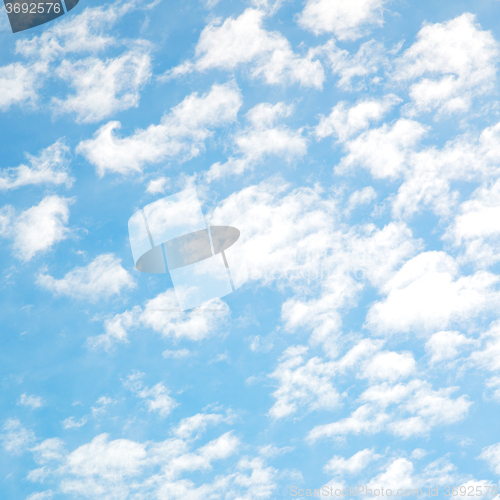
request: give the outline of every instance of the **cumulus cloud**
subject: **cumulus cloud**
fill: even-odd
[[[37,254],[46,252],[59,242],[67,238],[69,231],[67,227],[69,216],[69,205],[75,200],[54,195],[44,197],[39,204],[17,214],[12,206],[4,206],[0,211],[0,235],[13,240],[13,252],[20,260],[29,261]]]
[[[33,106],[37,103],[38,96],[37,92],[40,85],[40,80],[47,71],[46,65],[42,63],[26,64],[17,62],[8,65],[0,67],[0,87],[2,90],[0,97],[0,110],[5,111],[15,104],[27,104]]]
[[[85,299],[95,302],[104,298],[108,298],[114,295],[119,295],[123,289],[128,289],[136,287],[135,282],[127,270],[122,267],[121,260],[112,253],[99,255],[91,263],[84,267],[76,267],[65,275],[64,278],[57,279],[48,274],[39,274],[37,278],[37,284],[51,291],[55,294],[69,296],[74,298]]]
[[[76,94],[68,95],[65,99],[53,98],[52,105],[56,114],[69,113],[76,113],[76,121],[82,123],[97,122],[120,111],[139,106],[140,91],[151,77],[151,62],[149,54],[149,46],[145,43],[138,43],[135,48],[116,57],[104,61],[96,57],[92,57],[72,62],[64,60],[56,70],[56,74],[76,90]]]
[[[23,186],[43,184],[64,185],[70,188],[74,180],[68,175],[68,158],[69,148],[63,139],[59,139],[55,143],[41,151],[37,157],[25,152],[29,165],[24,164],[14,167],[0,170],[0,190],[7,190],[16,189]]]
[[[204,141],[213,134],[211,129],[226,125],[236,120],[237,113],[242,103],[240,92],[234,83],[222,85],[214,84],[210,91],[200,96],[196,93],[190,95],[164,115],[159,125],[150,125],[147,129],[135,131],[133,135],[123,138],[117,137],[113,131],[122,125],[116,121],[109,122],[96,131],[92,139],[84,140],[77,146],[76,151],[86,157],[88,161],[94,165],[100,177],[111,171],[125,175],[142,171],[145,165],[155,163],[167,158],[177,158],[184,161],[197,156],[204,147]]]
[[[490,32],[481,30],[473,14],[467,13],[443,23],[425,24],[419,32],[416,40],[402,55],[396,62],[396,69],[393,75],[394,81],[403,83],[412,82],[409,88],[409,94],[412,102],[407,110],[410,115],[434,110],[442,114],[467,111],[476,97],[489,93],[494,89],[496,81],[497,61],[499,50],[498,44]]]
[[[346,473],[351,474],[357,474],[367,467],[370,462],[380,459],[381,455],[376,454],[373,449],[363,449],[347,459],[340,456],[334,456],[324,467],[324,472],[342,476]]]
[[[351,434],[357,435],[364,434],[374,434],[386,431],[404,439],[417,435],[425,435],[435,426],[455,423],[465,418],[472,403],[464,394],[455,399],[451,398],[451,394],[459,388],[450,387],[433,390],[430,383],[416,379],[405,384],[392,385],[386,382],[371,386],[362,393],[359,399],[362,404],[347,417],[332,423],[316,426],[308,433],[307,440],[312,441],[328,438],[341,438]]]
[[[20,455],[26,451],[34,442],[36,438],[33,432],[25,428],[17,418],[10,418],[3,424],[3,431],[0,435],[0,439],[5,450],[10,453],[16,455]]]
[[[356,167],[360,167],[368,169],[374,178],[397,178],[403,171],[407,169],[410,156],[421,139],[427,132],[427,128],[418,122],[401,118],[390,126],[386,124],[377,129],[372,129],[345,143],[346,154],[335,169],[335,173],[342,174]]]
[[[380,42],[373,40],[361,44],[355,53],[350,53],[349,50],[338,48],[334,40],[330,40],[325,44],[310,50],[314,55],[324,57],[329,65],[333,74],[340,76],[337,85],[342,91],[357,91],[366,90],[368,85],[378,85],[381,81],[382,77],[376,74],[383,68],[388,67],[387,51],[384,46]]]
[[[376,122],[380,120],[397,104],[402,100],[393,94],[388,94],[382,99],[370,99],[360,100],[350,107],[345,101],[341,101],[333,107],[330,115],[326,117],[322,115],[319,123],[315,128],[315,134],[318,139],[322,139],[331,135],[342,143],[351,137],[367,129],[372,122]]]
[[[108,350],[118,343],[128,343],[128,331],[139,327],[148,328],[166,337],[171,337],[177,340],[185,338],[194,341],[199,341],[214,333],[225,321],[229,314],[229,307],[220,299],[213,299],[188,312],[184,312],[180,310],[174,290],[170,289],[147,301],[144,308],[137,306],[130,310],[117,314],[112,318],[106,320],[104,324],[105,333],[95,337],[88,337],[88,345],[95,348],[103,348]]]
[[[169,78],[176,77],[194,71],[204,72],[210,69],[218,69],[231,70],[242,64],[250,65],[250,75],[254,78],[262,78],[269,84],[299,83],[303,86],[321,89],[324,81],[324,72],[321,63],[317,60],[313,60],[314,55],[313,51],[302,57],[293,52],[289,41],[280,33],[275,31],[271,32],[264,29],[263,24],[265,12],[261,10],[248,8],[239,17],[226,19],[221,25],[221,19],[216,19],[203,29],[195,50],[195,60],[185,62],[169,71],[164,77]]]
[[[12,104],[26,105],[38,105],[38,92],[45,85],[49,78],[57,77],[62,81],[67,81],[77,89],[77,94],[62,100],[55,97],[52,101],[58,112],[77,112],[78,121],[96,121],[118,110],[126,109],[137,104],[138,92],[149,76],[149,50],[145,41],[139,41],[136,50],[124,52],[122,56],[107,61],[97,58],[96,53],[112,46],[119,47],[123,42],[106,33],[127,13],[137,8],[138,2],[116,2],[102,7],[87,8],[80,13],[65,17],[45,30],[42,35],[19,39],[16,44],[16,53],[27,59],[26,63],[17,62],[0,68],[0,85],[3,91],[0,97],[0,110],[7,110]],[[94,54],[91,58],[80,60],[81,55]],[[105,95],[110,101],[102,100]]]
[[[272,156],[282,157],[288,161],[304,156],[307,151],[307,140],[304,136],[302,129],[294,130],[284,125],[280,125],[276,123],[279,119],[289,116],[292,112],[292,106],[287,106],[282,102],[275,105],[268,103],[261,103],[249,110],[246,115],[249,125],[235,135],[233,139],[235,150],[239,153],[240,157],[232,157],[226,162],[222,164],[219,162],[212,165],[206,176],[207,180],[212,181],[224,176],[242,174],[245,170],[250,169],[261,162],[267,157]]]
[[[195,439],[205,432],[204,423],[215,425],[228,421],[224,416],[222,420],[215,414],[199,414],[182,421],[180,426],[173,429],[173,437],[160,442],[152,441],[141,442],[123,438],[113,439],[107,434],[100,434],[70,452],[66,452],[63,441],[55,439],[46,440],[32,449],[35,461],[45,467],[31,471],[28,475],[30,481],[42,484],[49,477],[53,488],[39,494],[81,495],[96,498],[105,494],[120,498],[132,495],[151,496],[175,499],[217,497],[222,493],[230,498],[252,498],[257,492],[260,499],[270,498],[276,487],[276,470],[266,465],[265,459],[260,456],[237,456],[242,444],[232,432],[226,432],[199,446],[195,446]],[[232,459],[228,473],[214,477],[212,482],[206,480],[205,474],[213,469],[217,462]],[[50,461],[51,467],[44,466]],[[195,471],[198,477],[192,477]]]
[[[432,251],[421,253],[404,264],[400,270],[381,288],[386,298],[375,303],[368,312],[366,322],[370,329],[380,332],[407,332],[411,330],[429,331],[443,329],[455,321],[470,321],[482,313],[495,307],[498,302],[498,293],[495,288],[499,278],[495,275],[481,271],[468,276],[460,276],[458,266],[454,259],[444,252]]]
[[[459,350],[465,346],[473,344],[474,340],[469,338],[457,331],[441,331],[432,335],[426,343],[425,346],[426,350],[431,356],[430,364],[432,364],[444,361],[453,360],[459,354]]]
[[[158,383],[152,387],[145,386],[142,380],[145,374],[140,372],[134,372],[128,376],[124,383],[124,386],[133,392],[138,398],[142,399],[143,403],[147,406],[149,412],[156,411],[163,417],[167,417],[178,404],[173,398],[169,396],[169,392],[162,382]]]
[[[17,404],[20,405],[28,407],[32,409],[36,409],[41,407],[44,405],[44,401],[41,397],[32,395],[28,395],[24,392],[20,397]]]
[[[368,33],[369,29],[375,26],[381,26],[383,23],[383,9],[388,0],[355,0],[348,2],[332,2],[328,0],[308,0],[303,11],[299,16],[298,21],[300,26],[311,31],[316,35],[327,33],[332,33],[340,40],[355,40]]]

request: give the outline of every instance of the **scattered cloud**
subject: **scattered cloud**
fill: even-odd
[[[23,164],[16,167],[0,170],[0,190],[4,191],[18,188],[29,185],[47,184],[58,185],[66,185],[69,189],[75,180],[68,175],[68,160],[69,148],[63,139],[60,139],[52,145],[42,150],[37,157],[26,153],[26,156],[30,166]]]
[[[24,392],[20,397],[17,404],[19,405],[28,407],[32,409],[37,409],[43,406],[44,406],[44,401],[41,397],[32,395],[28,395]]]
[[[65,198],[54,195],[44,197],[40,203],[16,215],[14,208],[8,205],[0,209],[0,235],[12,239],[14,255],[25,262],[29,261],[38,254],[47,252],[57,243],[67,238],[70,230],[66,227],[69,217],[69,205],[74,202],[73,198]]]
[[[304,10],[300,14],[298,18],[299,25],[317,35],[325,33],[332,33],[340,40],[355,40],[367,34],[372,26],[381,26],[383,23],[383,11],[386,0],[355,0],[348,2],[332,2],[328,0],[307,0]]]
[[[54,293],[60,295],[65,295],[70,297],[89,300],[94,303],[99,300],[108,298],[114,295],[120,295],[123,289],[130,289],[136,286],[135,282],[127,270],[122,267],[121,260],[112,253],[99,255],[91,263],[84,267],[76,267],[70,271],[61,279],[56,279],[50,275],[41,273],[37,278],[37,284]]]
[[[174,78],[195,71],[204,72],[211,69],[235,70],[237,66],[245,64],[250,66],[250,75],[254,78],[262,78],[269,84],[299,83],[302,87],[310,87],[321,89],[325,78],[322,64],[317,60],[313,60],[315,54],[312,50],[306,55],[302,57],[293,52],[289,41],[280,33],[276,31],[268,31],[263,28],[265,12],[261,10],[248,8],[237,18],[229,17],[222,23],[218,17],[203,29],[195,50],[195,58],[193,62],[187,61],[167,72],[164,78]]]
[[[82,141],[75,150],[86,157],[88,161],[96,167],[97,174],[101,177],[110,172],[124,175],[141,172],[146,165],[156,163],[167,158],[178,158],[181,162],[196,157],[204,147],[204,143],[213,133],[211,129],[230,124],[236,120],[236,115],[242,103],[240,92],[235,84],[229,83],[222,85],[214,84],[208,92],[199,97],[196,92],[190,95],[164,115],[159,125],[150,125],[146,130],[137,130],[130,137],[118,138],[113,131],[121,127],[120,122],[115,121],[109,122],[98,129],[93,138]]]

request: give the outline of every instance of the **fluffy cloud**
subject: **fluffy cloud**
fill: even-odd
[[[70,188],[74,180],[69,175],[67,169],[69,148],[63,139],[59,139],[55,143],[41,151],[37,157],[26,153],[29,165],[23,164],[16,167],[0,170],[0,190],[5,190],[16,189],[20,187],[30,185],[47,184],[60,185],[64,184]]]
[[[347,153],[335,169],[335,173],[342,174],[357,166],[368,169],[374,178],[397,178],[408,166],[409,158],[415,147],[428,130],[420,123],[402,118],[398,120],[391,126],[384,124],[380,128],[370,130],[345,143]]]
[[[26,104],[35,105],[37,101],[37,91],[40,86],[40,80],[46,72],[47,69],[45,64],[41,63],[30,64],[26,65],[18,62],[0,67],[0,87],[2,90],[0,97],[0,110],[5,111],[13,104]]]
[[[105,321],[105,333],[95,337],[88,337],[88,345],[95,348],[99,347],[109,349],[119,342],[124,343],[128,342],[128,331],[139,327],[148,328],[166,337],[172,337],[177,340],[184,338],[194,341],[198,341],[207,337],[219,328],[224,322],[229,314],[229,307],[221,299],[213,299],[188,312],[180,311],[174,290],[170,289],[147,301],[144,308],[137,306],[130,310],[117,314],[112,318]]]
[[[342,142],[367,129],[371,122],[376,122],[382,119],[401,99],[393,94],[388,94],[382,99],[367,99],[358,101],[355,105],[349,106],[345,101],[341,101],[333,107],[330,115],[326,117],[322,116],[319,123],[315,128],[316,138],[321,139],[330,136],[332,136]]]
[[[353,0],[349,2],[332,2],[328,0],[308,0],[303,10],[298,19],[300,26],[311,31],[317,35],[324,33],[332,33],[340,40],[354,40],[364,35],[368,32],[369,27],[376,26],[381,26],[383,23],[383,8],[387,0]]]
[[[497,474],[500,474],[500,443],[496,443],[496,444],[483,448],[481,453],[478,458],[485,460],[488,464],[489,468]]]
[[[61,279],[57,279],[47,274],[39,274],[37,278],[37,283],[41,286],[51,291],[56,294],[69,296],[75,298],[82,298],[95,302],[104,298],[108,298],[113,295],[119,295],[123,289],[129,289],[135,287],[135,283],[131,275],[122,267],[121,262],[114,254],[102,254],[95,258],[91,263],[84,267],[76,267],[70,271]]]
[[[126,109],[137,104],[138,92],[149,76],[149,50],[145,41],[139,41],[135,50],[125,52],[119,57],[107,61],[99,59],[94,55],[100,51],[112,46],[118,47],[123,43],[104,32],[111,28],[128,12],[137,8],[139,3],[133,1],[128,3],[116,2],[104,7],[88,8],[77,14],[65,17],[57,23],[53,24],[39,36],[19,39],[16,44],[16,53],[28,59],[27,63],[16,63],[0,67],[0,84],[3,91],[0,97],[0,109],[6,110],[13,104],[29,104],[34,105],[38,103],[38,92],[50,77],[56,76],[77,88],[77,94],[64,100],[54,98],[53,103],[59,112],[76,112],[79,121],[93,121],[101,119],[118,110]],[[83,54],[93,53],[94,57],[83,60],[77,59]]]
[[[0,235],[12,239],[14,254],[23,261],[29,261],[37,254],[46,252],[57,243],[65,239],[70,231],[66,227],[69,217],[69,205],[75,200],[52,195],[44,197],[39,204],[17,214],[11,206],[6,206],[0,209]]]
[[[150,441],[142,442],[122,438],[113,439],[107,434],[99,434],[90,441],[69,452],[65,450],[64,443],[56,438],[46,440],[32,448],[35,461],[44,467],[29,472],[28,478],[31,482],[42,483],[49,477],[53,488],[36,494],[50,498],[51,494],[77,495],[89,498],[123,498],[133,495],[173,499],[190,498],[218,498],[222,495],[232,498],[248,499],[252,498],[271,499],[276,486],[276,470],[266,465],[263,456],[237,456],[242,444],[232,432],[226,432],[197,447],[194,442],[204,431],[207,423],[215,425],[227,421],[226,417],[219,418],[220,414],[199,414],[184,420],[172,431],[173,436],[161,442]],[[206,473],[212,470],[217,462],[230,460],[227,464],[227,473],[214,478],[212,482],[206,481]]]
[[[378,287],[405,259],[414,254],[419,245],[411,237],[411,233],[404,224],[391,223],[379,230],[371,224],[350,228],[342,222],[341,198],[334,196],[322,197],[321,186],[291,190],[277,177],[257,185],[251,186],[233,194],[219,204],[209,217],[210,223],[216,225],[231,224],[240,229],[242,235],[241,258],[251,263],[249,279],[262,285],[277,284],[297,292],[282,305],[282,319],[287,330],[313,330],[315,342],[330,342],[331,349],[335,348],[335,336],[341,326],[341,311],[353,306],[364,285],[362,281],[354,279],[354,273],[358,270],[364,271],[367,280]]]
[[[358,91],[367,89],[367,84],[374,85],[379,84],[382,78],[379,76],[370,76],[377,74],[380,69],[388,66],[387,52],[384,46],[379,42],[371,40],[360,45],[356,53],[350,53],[348,50],[337,47],[334,40],[329,40],[326,44],[311,50],[313,55],[325,57],[328,64],[330,65],[332,73],[340,77],[337,86],[344,91]]]
[[[228,124],[236,120],[236,115],[242,103],[239,90],[234,83],[221,85],[215,84],[208,92],[199,97],[196,92],[190,95],[163,117],[159,125],[151,125],[145,130],[138,130],[131,136],[124,138],[117,137],[113,131],[122,125],[115,121],[103,125],[95,134],[93,138],[81,142],[75,150],[85,156],[89,162],[95,165],[98,175],[102,176],[108,172],[114,172],[126,175],[135,172],[141,172],[145,164],[156,163],[168,157],[177,157],[184,161],[197,156],[204,147],[204,141],[212,135],[211,129]]]
[[[20,397],[17,404],[20,405],[28,407],[32,409],[36,409],[42,407],[44,404],[44,400],[40,397],[32,395],[28,395],[24,392]]]
[[[306,87],[322,88],[324,74],[321,62],[312,59],[314,54],[311,50],[308,55],[301,57],[293,52],[288,40],[278,32],[270,32],[263,29],[264,11],[253,9],[246,9],[239,17],[226,19],[221,25],[218,18],[203,29],[195,51],[196,57],[194,62],[186,62],[168,72],[167,78],[175,77],[195,70],[201,72],[216,68],[231,70],[242,64],[249,64],[251,76],[255,78],[262,78],[269,84],[280,84],[290,82],[297,82]]]
[[[474,262],[477,267],[489,266],[500,260],[497,249],[500,241],[499,209],[500,197],[500,181],[497,181],[488,186],[483,185],[474,192],[470,198],[462,203],[453,222],[447,229],[446,238],[457,246],[463,245],[465,247],[464,258],[468,261]]]
[[[307,141],[303,134],[302,129],[294,130],[286,126],[275,124],[280,118],[289,116],[292,112],[292,107],[281,102],[274,105],[267,103],[261,103],[249,110],[246,115],[249,125],[234,136],[234,148],[241,156],[237,158],[231,157],[225,164],[217,163],[213,164],[205,176],[210,182],[223,176],[240,174],[262,161],[265,157],[274,156],[282,157],[289,161],[304,156],[307,151]]]
[[[396,62],[396,68],[393,77],[396,82],[408,82],[419,80],[409,86],[409,94],[413,102],[408,109],[409,115],[435,110],[441,113],[463,112],[469,109],[474,98],[492,91],[496,81],[496,62],[499,51],[498,44],[489,31],[482,31],[474,16],[468,12],[456,18],[443,23],[427,24],[420,30],[415,41]]]
[[[151,64],[148,44],[140,43],[132,50],[124,53],[120,56],[104,61],[94,57],[81,60],[73,63],[65,59],[56,70],[57,76],[66,81],[76,90],[76,94],[69,95],[63,100],[56,98],[52,99],[53,108],[56,114],[67,113],[77,113],[76,121],[86,123],[99,121],[117,112],[138,106],[140,96],[139,92],[151,76]]]
[[[425,346],[426,350],[431,356],[430,364],[432,364],[447,360],[453,360],[458,354],[460,349],[475,342],[473,340],[458,332],[454,331],[441,331],[432,335],[426,343]]]
[[[378,460],[381,456],[375,453],[373,449],[363,449],[352,456],[348,459],[338,456],[334,456],[324,467],[324,473],[331,473],[337,475],[344,475],[345,473],[352,474],[356,474],[365,469],[368,464],[374,460]]]
[[[469,276],[459,276],[458,266],[453,258],[443,252],[432,251],[422,253],[405,263],[395,276],[382,287],[382,292],[388,296],[373,305],[367,313],[367,327],[380,332],[407,332],[411,330],[431,331],[445,328],[454,321],[468,321],[480,314],[495,307],[498,302],[498,293],[494,288],[498,281],[498,276],[481,271]]]
[[[269,412],[270,416],[276,419],[284,417],[296,412],[299,406],[306,406],[311,410],[322,408],[332,409],[339,405],[340,396],[332,384],[331,377],[334,371],[334,363],[322,363],[320,359],[313,358],[304,363],[303,355],[307,352],[307,348],[303,346],[295,346],[287,349],[281,358],[280,363],[276,369],[270,376],[280,382],[280,387],[272,394],[277,400]]]
[[[465,395],[454,399],[450,397],[452,392],[457,391],[456,387],[441,388],[435,391],[428,382],[416,379],[404,384],[391,385],[386,382],[379,385],[374,385],[365,390],[359,399],[362,404],[347,417],[332,423],[314,427],[306,437],[310,441],[327,438],[340,438],[352,434],[374,434],[386,431],[391,433],[398,437],[405,438],[415,435],[425,435],[435,426],[457,422],[465,418],[472,403]]]
[[[138,397],[142,399],[144,404],[147,406],[149,412],[157,410],[161,417],[166,417],[178,404],[173,398],[168,395],[169,392],[162,382],[158,383],[150,388],[144,385],[142,380],[145,374],[139,372],[135,372],[128,376],[124,383],[124,386],[133,392]]]
[[[3,433],[0,434],[0,439],[2,442],[4,449],[8,452],[15,455],[20,455],[30,447],[35,440],[35,436],[33,432],[25,428],[17,418],[10,418],[3,424]]]

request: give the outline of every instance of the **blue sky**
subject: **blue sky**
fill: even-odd
[[[500,242],[500,106],[497,74],[500,49],[499,2],[390,2],[382,0],[230,1],[135,1],[103,2],[82,0],[70,13],[41,27],[12,35],[5,10],[1,18],[0,91],[0,258],[0,354],[0,490],[2,499],[199,499],[250,500],[291,498],[291,490],[348,487],[438,489],[444,499],[447,486],[474,486],[474,498],[491,498],[500,473],[500,432],[497,422],[500,394],[499,246]],[[244,287],[200,310],[175,311],[176,299],[169,275],[145,275],[135,269],[128,238],[128,220],[136,210],[162,197],[195,187],[208,223],[238,227],[250,276]]]

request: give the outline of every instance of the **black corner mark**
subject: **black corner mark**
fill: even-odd
[[[62,0],[46,0],[42,1],[24,0],[4,0],[4,4],[8,15],[13,34],[22,31],[35,27],[53,20],[65,14],[64,6],[68,12],[78,4],[79,0],[65,0],[65,6],[63,5]]]

